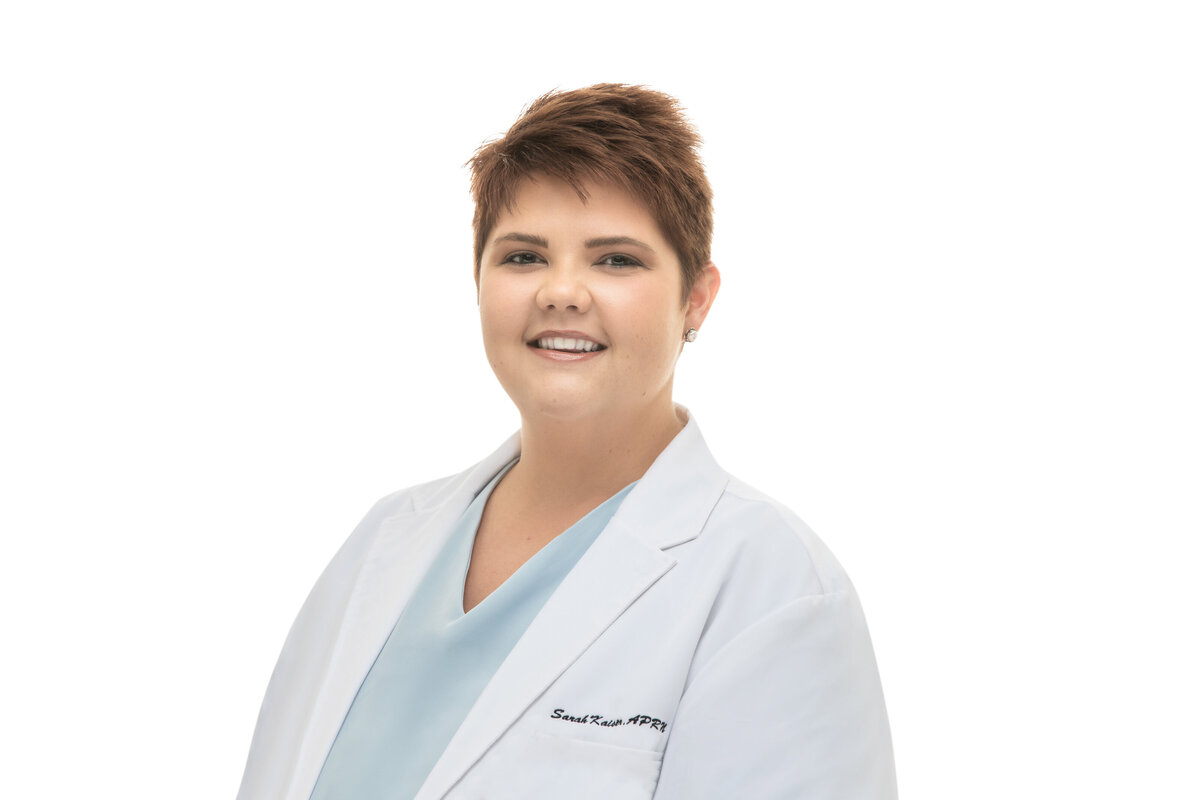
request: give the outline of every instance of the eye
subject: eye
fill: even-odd
[[[542,261],[541,257],[537,254],[529,251],[519,251],[507,255],[500,263],[522,265],[531,265],[536,264]]]
[[[629,267],[639,267],[644,266],[639,260],[629,255],[617,253],[607,255],[600,259],[598,263],[607,266],[624,268]]]

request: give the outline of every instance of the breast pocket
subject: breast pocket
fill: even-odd
[[[652,796],[658,779],[663,755],[657,751],[617,746],[534,732],[507,736],[496,744],[446,797],[450,800],[546,800],[569,797],[587,800],[644,800]]]

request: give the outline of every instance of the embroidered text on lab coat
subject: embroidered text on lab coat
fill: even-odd
[[[561,708],[555,708],[550,718],[581,724],[589,724],[607,727],[634,725],[640,726],[650,725],[651,729],[666,733],[667,722],[645,715],[634,715],[627,719],[619,718],[609,718],[602,715],[594,714],[577,716],[568,714]]]

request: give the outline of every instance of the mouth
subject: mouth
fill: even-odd
[[[536,338],[527,343],[531,348],[566,353],[576,353],[581,354],[601,351],[607,349],[604,345],[588,339],[561,336]]]

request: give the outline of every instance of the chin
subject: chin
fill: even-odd
[[[586,393],[574,392],[538,393],[532,396],[515,396],[510,393],[510,398],[523,418],[543,418],[559,420],[581,420],[605,414],[605,403],[600,403],[594,393]]]
[[[563,401],[547,401],[519,406],[522,416],[528,415],[558,420],[583,420],[597,416],[603,412],[593,403]]]

